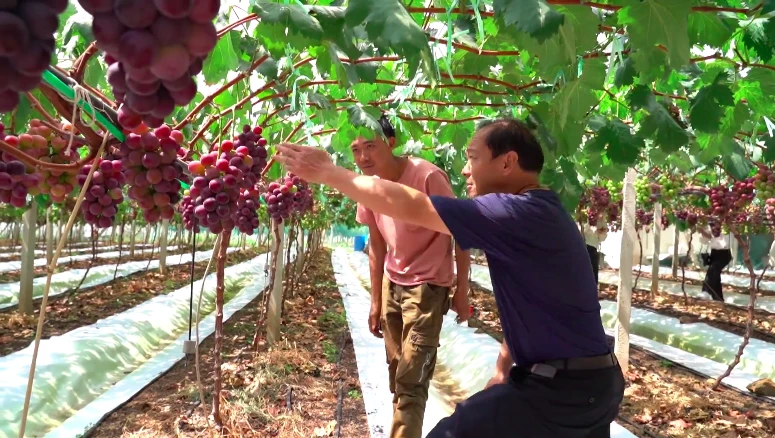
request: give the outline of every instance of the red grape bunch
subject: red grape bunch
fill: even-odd
[[[269,184],[266,192],[262,194],[267,205],[267,210],[269,214],[275,221],[280,222],[290,217],[293,211],[293,205],[295,194],[298,190],[291,179],[280,179],[281,182],[275,181]]]
[[[241,190],[244,184],[244,175],[240,167],[230,164],[238,154],[232,150],[225,150],[234,145],[228,141],[224,141],[218,150],[202,155],[198,161],[193,161],[188,164],[189,171],[194,175],[193,184],[189,191],[194,205],[194,214],[198,223],[208,228],[212,233],[216,234],[222,231],[232,231],[237,224],[234,219],[239,211],[238,202]],[[224,144],[228,145],[223,148]]]
[[[162,219],[171,219],[175,212],[174,207],[181,199],[180,193],[181,187],[179,179],[183,174],[184,168],[182,164],[177,158],[186,153],[181,146],[183,139],[183,135],[180,131],[172,130],[165,124],[152,131],[139,135],[131,133],[127,137],[120,150],[122,157],[123,171],[129,186],[128,194],[129,198],[137,202],[143,213],[144,219],[149,223],[154,223]]]
[[[244,125],[242,132],[236,137],[234,141],[223,141],[220,147],[222,152],[227,152],[234,150],[235,154],[230,160],[230,165],[238,168],[243,172],[244,178],[244,182],[243,187],[247,188],[255,186],[261,177],[261,174],[267,163],[266,139],[261,136],[263,129],[259,126],[252,128],[248,125]]]
[[[190,195],[190,191],[186,190],[182,199],[179,205],[179,210],[180,210],[184,226],[185,229],[190,231],[193,230],[196,234],[199,230],[199,226],[194,227],[197,222],[194,213],[195,206],[193,200]]]
[[[599,226],[601,221],[607,213],[611,203],[611,199],[609,191],[605,187],[597,186],[593,186],[584,200],[586,204],[586,214],[589,226]]]
[[[240,232],[248,235],[252,235],[259,225],[258,209],[260,205],[259,201],[251,191],[247,190],[243,190],[240,194],[237,202],[238,210],[235,216],[236,225]]]
[[[204,60],[216,45],[218,37],[213,21],[216,17],[220,8],[220,0],[78,0],[82,7],[93,16],[92,30],[98,47],[105,51],[108,64],[107,79],[118,102],[122,104],[118,112],[119,123],[126,129],[136,129],[142,122],[151,127],[159,127],[176,106],[188,105],[196,95],[197,87],[193,77],[201,71]]]
[[[676,218],[680,221],[685,222],[688,227],[693,228],[698,224],[699,217],[696,213],[686,210],[680,210],[675,212]]]
[[[86,143],[81,137],[74,137],[71,145],[69,136],[64,136],[47,126],[42,124],[40,120],[34,119],[30,121],[30,128],[27,135],[20,135],[20,147],[28,154],[43,162],[61,164],[70,164],[75,163],[80,159],[76,149]],[[41,193],[49,195],[52,202],[57,203],[63,203],[68,196],[74,191],[76,185],[78,184],[76,174],[54,169],[41,169],[41,180],[37,187],[32,187],[29,194],[36,194]],[[58,127],[64,132],[73,132],[73,126],[69,124]],[[25,150],[25,144],[34,146],[30,151]]]
[[[770,198],[765,201],[765,216],[767,220],[771,224],[775,224],[775,198]]]
[[[18,104],[20,100],[19,93],[32,91],[40,84],[43,73],[49,66],[55,47],[54,35],[59,26],[59,15],[65,11],[68,5],[67,0],[7,0],[0,2],[0,113],[11,112]]]
[[[93,164],[83,166],[80,173],[77,177],[78,183],[82,188],[86,181],[87,177],[93,165],[99,166],[94,172],[88,186],[82,189],[86,190],[82,207],[83,215],[86,222],[98,228],[107,228],[113,226],[118,212],[118,207],[124,200],[122,189],[126,179],[122,171],[122,160],[101,160],[95,160]]]
[[[661,217],[661,222],[662,230],[666,230],[670,225],[670,219],[667,211],[663,209]]]
[[[14,207],[20,208],[26,206],[26,198],[30,189],[38,185],[40,181],[40,177],[35,173],[33,168],[27,166],[12,155],[4,151],[0,157],[0,203],[10,204]],[[0,140],[3,140],[10,145],[18,148],[20,145],[19,137],[8,135],[5,134],[5,127],[0,123]]]
[[[654,216],[653,212],[648,212],[641,208],[637,208],[635,212],[636,226],[636,231],[641,229],[648,233],[652,224],[653,224]]]

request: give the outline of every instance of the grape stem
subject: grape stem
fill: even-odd
[[[41,114],[46,120],[52,124],[56,124],[59,122],[45,110],[38,99],[31,93],[27,91],[26,96],[30,102],[33,108]]]
[[[82,54],[76,60],[72,69],[71,68],[70,77],[80,84],[83,80],[85,70],[89,60],[92,56],[98,52],[96,42],[92,42]]]
[[[62,171],[68,173],[74,173],[80,170],[82,166],[91,161],[97,156],[97,149],[90,149],[89,155],[76,163],[66,164],[43,162],[29,155],[17,148],[9,144],[2,140],[0,140],[0,151],[8,153],[20,161],[31,166],[42,169]]]

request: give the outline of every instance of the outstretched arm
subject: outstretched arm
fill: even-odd
[[[409,187],[390,181],[360,175],[341,167],[333,167],[320,179],[322,183],[340,192],[345,196],[371,210],[375,213],[383,214],[390,217],[449,235],[451,234],[434,207],[428,195]]]

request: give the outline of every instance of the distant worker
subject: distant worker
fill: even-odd
[[[426,438],[609,438],[611,422],[617,417],[624,392],[624,378],[620,367],[608,344],[601,318],[598,295],[583,238],[555,192],[540,186],[539,177],[544,161],[542,148],[525,123],[509,118],[502,118],[480,124],[466,150],[467,163],[463,170],[471,199],[435,196],[387,180],[365,177],[333,164],[325,150],[289,144],[279,144],[276,159],[290,171],[311,182],[325,184],[379,214],[454,237],[461,248],[481,248],[486,254],[504,337],[494,374],[484,389],[458,405],[453,415],[440,421]]]
[[[377,213],[359,204],[357,212],[357,221],[369,227],[369,254],[372,298],[369,319],[369,328],[372,334],[380,338],[384,336],[389,370],[390,390],[393,395],[394,414],[390,438],[420,438],[430,382],[434,374],[437,350],[443,318],[450,307],[458,314],[459,323],[469,318],[468,305],[470,254],[456,246],[457,284],[455,294],[451,297],[451,288],[455,280],[452,238],[448,235]],[[395,130],[384,115],[379,121],[384,138],[376,133],[373,139],[358,138],[350,145],[356,165],[366,175],[408,186],[427,195],[455,197],[447,174],[429,161],[414,157],[404,157],[393,155],[396,144]]]
[[[726,267],[733,259],[731,251],[731,235],[723,233],[720,226],[710,226],[712,227],[700,228],[700,232],[703,237],[709,241],[710,253],[707,259],[707,269],[705,277],[702,284],[702,290],[710,294],[713,300],[724,302],[722,287],[721,274]]]

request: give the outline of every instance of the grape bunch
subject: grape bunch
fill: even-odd
[[[766,220],[772,224],[775,224],[775,198],[770,198],[765,201],[765,206],[764,208]]]
[[[230,164],[234,158],[238,156],[236,152],[228,149],[231,142],[225,141],[215,150],[201,156],[199,160],[192,161],[188,165],[189,170],[195,177],[190,191],[190,196],[193,200],[194,214],[199,224],[206,227],[214,234],[232,230],[236,227],[235,217],[239,211],[238,203],[242,187],[244,186],[244,174],[240,167]],[[225,142],[227,147],[223,148]]]
[[[284,181],[286,184],[289,180],[293,184],[296,189],[295,193],[293,193],[292,204],[293,213],[302,215],[311,210],[313,202],[312,193],[308,183],[292,173],[288,173]]]
[[[236,225],[240,232],[248,235],[252,235],[259,225],[258,209],[261,204],[252,192],[248,190],[243,190],[240,194],[237,203],[238,210],[235,216]]]
[[[765,201],[772,198],[775,198],[775,174],[768,168],[760,164],[758,167],[757,173],[754,177],[754,187],[756,190],[757,197]]]
[[[668,176],[663,174],[657,179],[657,183],[660,187],[660,191],[663,197],[670,199],[674,198],[678,192],[679,188],[678,182],[672,178]]]
[[[81,137],[74,137],[71,144],[69,136],[63,136],[34,118],[30,123],[30,128],[27,135],[20,135],[20,146],[23,151],[43,162],[61,164],[69,164],[76,163],[79,159],[77,148],[86,143]],[[30,193],[34,195],[40,193],[49,195],[52,202],[57,203],[63,203],[68,196],[72,193],[78,183],[76,174],[54,169],[41,169],[41,182],[35,187],[31,188]],[[69,124],[58,126],[63,132],[73,132],[73,126]],[[30,149],[26,150],[25,145]]]
[[[55,47],[54,35],[59,26],[59,15],[65,11],[68,4],[67,0],[43,0],[27,1],[8,0],[0,2],[0,113],[11,112],[20,102],[20,93],[32,91],[40,84],[43,73],[49,66]]]
[[[194,227],[197,222],[194,214],[194,210],[195,206],[193,200],[190,195],[190,191],[186,190],[182,199],[179,205],[179,209],[181,214],[184,226],[185,229],[190,231],[193,230],[196,234],[199,230],[199,226]]]
[[[12,155],[4,151],[0,157],[0,203],[10,204],[14,207],[20,208],[25,206],[26,202],[26,198],[30,189],[38,185],[40,181],[40,177],[35,173],[33,168],[27,166]],[[20,144],[19,137],[6,135],[4,125],[0,123],[0,140],[3,140],[10,145],[18,148]]]
[[[599,186],[594,186],[589,190],[586,213],[589,226],[598,226],[601,219],[603,219],[609,208],[611,201],[610,193],[606,188]]]
[[[286,178],[280,182],[276,181],[270,183],[267,188],[267,191],[262,194],[267,205],[267,210],[269,214],[275,221],[280,222],[290,217],[293,211],[293,204],[295,195],[298,190],[291,179]]]
[[[670,225],[670,219],[667,211],[663,209],[661,217],[661,222],[662,230],[666,230]]]
[[[124,200],[122,188],[126,180],[125,176],[122,172],[123,165],[121,160],[106,160],[95,160],[92,164],[83,166],[77,178],[78,184],[86,190],[82,208],[84,219],[87,223],[98,228],[107,228],[113,226],[118,212],[118,207]],[[97,166],[87,187],[83,187],[91,170],[92,166]]]
[[[635,212],[636,226],[635,224],[636,230],[644,229],[644,231],[648,233],[653,222],[654,218],[653,212],[648,212],[641,208],[637,208]]]
[[[216,17],[220,8],[220,0],[78,0],[82,7],[93,16],[92,30],[98,47],[107,53],[106,60],[108,64],[107,79],[112,88],[117,101],[122,104],[118,112],[119,123],[130,131],[144,123],[151,127],[159,127],[176,106],[184,106],[191,102],[196,95],[197,87],[193,77],[201,71],[204,60],[216,45],[218,37],[213,21]]]
[[[655,200],[653,197],[649,182],[646,178],[639,178],[635,181],[634,186],[636,193],[636,205],[645,206],[649,206]]]
[[[172,130],[169,126],[163,125],[153,130],[140,135],[130,133],[122,144],[120,150],[122,157],[123,171],[129,186],[128,194],[129,198],[137,202],[143,213],[144,219],[149,223],[154,223],[162,219],[171,219],[175,213],[174,207],[181,199],[180,192],[181,188],[180,179],[184,170],[183,163],[176,159],[186,153],[182,147],[183,135],[180,131]]]
[[[238,168],[243,172],[244,178],[243,188],[254,187],[261,177],[261,174],[267,163],[266,139],[262,137],[262,128],[258,126],[252,128],[248,125],[244,125],[241,133],[236,137],[234,141],[225,141],[221,143],[220,148],[221,152],[227,152],[234,151],[234,155],[230,160],[230,165]]]
[[[691,211],[687,210],[679,210],[675,212],[676,219],[681,222],[685,223],[688,227],[694,229],[697,225],[699,220],[699,216],[695,213]]]

